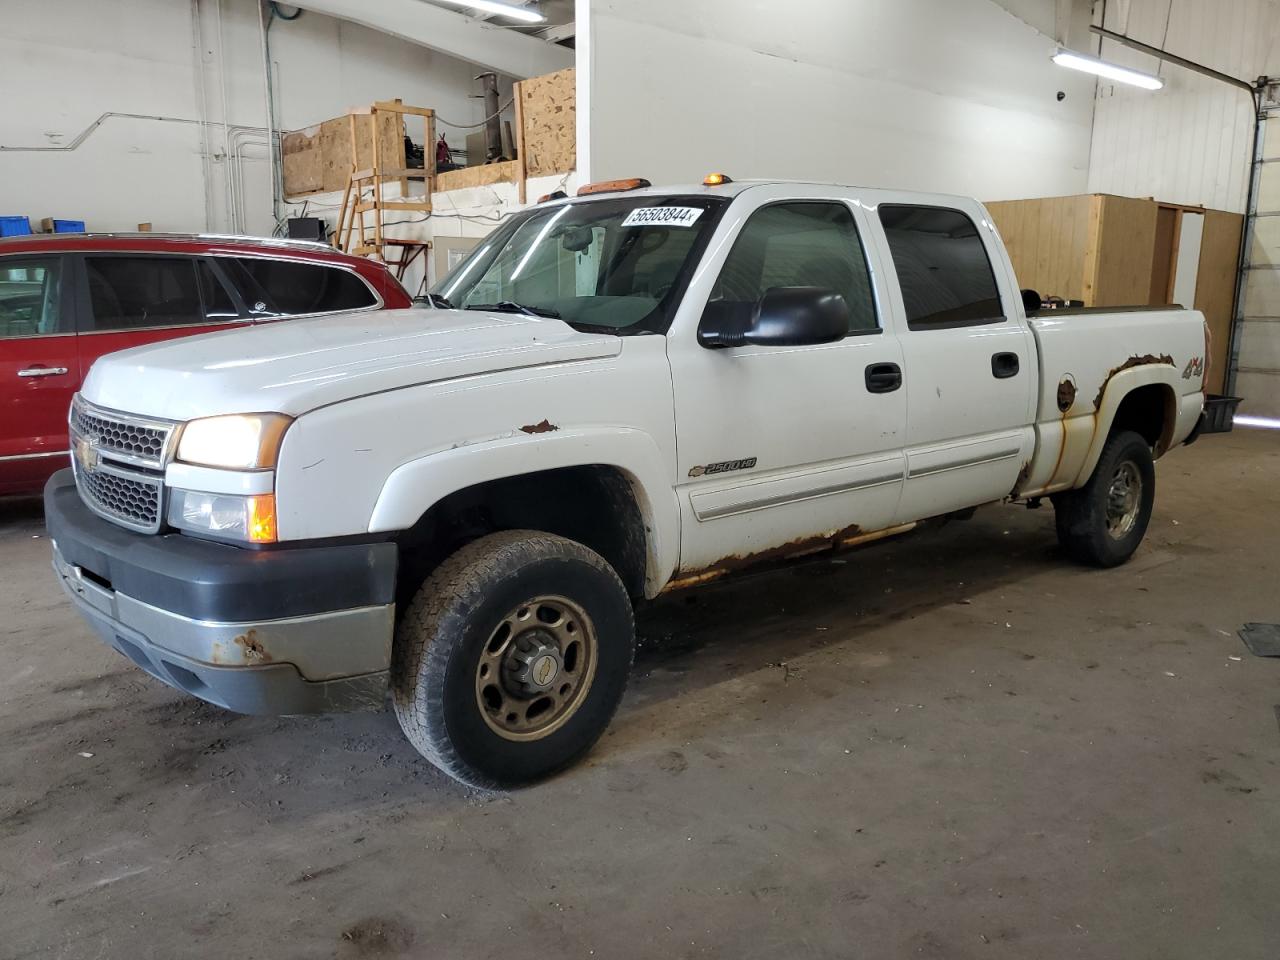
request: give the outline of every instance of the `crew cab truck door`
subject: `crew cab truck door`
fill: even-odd
[[[905,523],[996,500],[1008,495],[1034,448],[1033,426],[1037,376],[1036,355],[1016,300],[1000,242],[981,207],[974,202],[961,209],[903,201],[878,203],[874,213],[890,258],[894,307],[901,312],[900,334],[907,408],[906,441],[907,476],[894,522]]]
[[[688,290],[668,338],[676,409],[677,493],[682,515],[680,572],[685,577],[716,573],[768,556],[804,552],[889,526],[896,509],[904,470],[902,441],[907,409],[899,375],[902,359],[896,335],[884,327],[882,264],[864,241],[868,226],[860,206],[837,188],[772,185],[746,189],[727,211]],[[709,333],[760,312],[763,297],[786,300],[798,287],[839,294],[848,306],[847,326],[829,342],[786,345],[708,343]]]
[[[0,494],[33,492],[56,470],[68,465],[67,417],[71,399],[80,382],[69,279],[65,276],[66,256],[58,254],[17,254],[0,257]]]

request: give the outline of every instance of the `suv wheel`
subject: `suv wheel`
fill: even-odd
[[[439,566],[419,589],[397,629],[392,664],[392,701],[403,732],[423,756],[459,781],[481,788],[512,787],[540,779],[571,764],[588,750],[605,730],[621,699],[634,653],[634,629],[631,602],[617,574],[603,558],[578,542],[534,531],[512,531],[488,535],[462,548]]]
[[[1144,538],[1153,507],[1155,491],[1155,472],[1151,448],[1143,437],[1133,431],[1120,431],[1109,438],[1093,474],[1083,487],[1053,497],[1059,542],[1074,559],[1097,566],[1110,567],[1126,562]]]

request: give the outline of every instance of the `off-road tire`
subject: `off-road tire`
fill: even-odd
[[[607,727],[621,700],[634,654],[634,620],[630,599],[616,572],[601,556],[579,543],[554,535],[528,530],[494,533],[465,545],[436,568],[417,591],[396,630],[392,658],[391,693],[395,712],[404,734],[426,759],[460,782],[483,789],[511,788],[540,780],[572,764],[590,749]],[[592,622],[596,636],[595,673],[576,708],[559,727],[541,739],[519,742],[504,738],[492,730],[477,701],[476,672],[494,630],[510,610],[537,596],[551,594],[565,597],[582,609]]]
[[[1057,533],[1060,544],[1072,558],[1080,562],[1100,567],[1114,567],[1127,561],[1141,544],[1149,522],[1155,497],[1155,471],[1151,447],[1143,437],[1133,431],[1119,431],[1108,438],[1093,474],[1082,488],[1053,496]],[[1131,525],[1121,536],[1113,535],[1109,526],[1108,505],[1118,473],[1128,463],[1139,483],[1136,506]]]

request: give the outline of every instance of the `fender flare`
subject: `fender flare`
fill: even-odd
[[[451,494],[482,483],[566,467],[603,466],[618,469],[629,481],[646,529],[646,595],[655,596],[677,567],[679,550],[679,514],[673,485],[664,468],[666,461],[654,439],[645,432],[629,428],[563,428],[552,434],[513,434],[457,446],[403,463],[392,472],[382,486],[369,521],[369,533],[394,532],[410,528],[433,506]]]
[[[1078,487],[1091,476],[1100,458],[1119,408],[1124,399],[1136,389],[1154,384],[1166,387],[1167,391],[1164,424],[1161,437],[1156,446],[1157,458],[1169,449],[1173,432],[1176,428],[1179,371],[1173,364],[1161,361],[1121,369],[1105,380],[1100,391],[1100,401],[1095,411],[1093,435],[1080,470],[1071,486]]]

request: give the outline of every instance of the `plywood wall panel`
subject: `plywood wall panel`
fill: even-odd
[[[285,133],[281,138],[282,164],[285,196],[296,197],[315,193],[345,190],[348,174],[354,169],[366,169],[374,166],[369,114],[356,114],[354,118],[356,126],[356,157],[352,157],[350,116],[341,116],[302,130]],[[381,166],[389,168],[404,168],[405,160],[401,117],[395,114],[380,111],[377,118]]]
[[[568,172],[576,169],[576,72],[572,67],[558,72],[521,81],[520,88],[526,175],[532,177]]]

